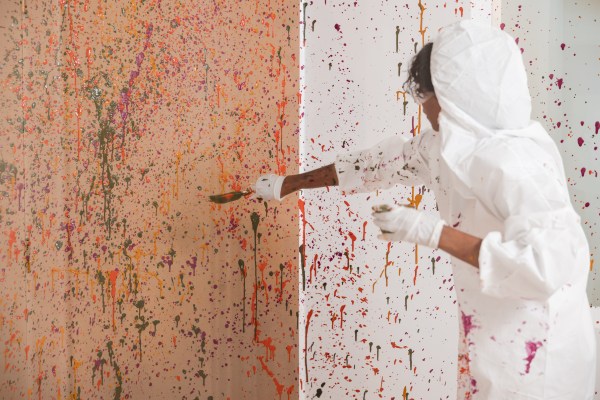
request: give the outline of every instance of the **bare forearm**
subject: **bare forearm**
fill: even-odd
[[[334,163],[326,166],[300,174],[287,176],[284,181],[282,186],[281,193],[282,197],[298,190],[324,187],[329,186],[338,186],[338,178]]]
[[[444,226],[440,239],[438,247],[453,256],[479,269],[479,264],[478,260],[482,239],[468,234],[459,230],[457,230],[448,226]]]

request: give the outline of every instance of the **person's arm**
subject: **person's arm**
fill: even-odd
[[[296,175],[292,175],[286,176],[283,182],[281,190],[281,198],[289,194],[302,189],[308,189],[319,188],[329,186],[337,186],[339,182],[334,163],[326,166],[310,171]]]
[[[479,253],[482,241],[482,239],[453,228],[448,226],[444,226],[440,238],[438,248],[455,257],[479,269]]]
[[[392,206],[385,210],[381,210],[378,206],[373,208],[373,221],[381,230],[382,234],[378,236],[381,240],[394,241],[405,241],[422,245],[432,248],[438,248],[455,257],[479,269],[479,255],[482,239],[453,228],[449,226],[442,220],[437,212],[418,210],[412,207],[402,206],[396,207]]]
[[[334,163],[314,170],[299,174],[285,177],[271,174],[261,176],[252,188],[255,192],[253,197],[265,200],[280,200],[287,195],[301,189],[310,189],[331,186],[337,186],[345,193],[369,192],[381,189],[387,189],[399,183],[408,186],[415,185],[428,184],[430,180],[430,173],[428,165],[428,155],[433,142],[433,136],[431,132],[427,131],[409,140],[400,136],[393,136],[383,140],[371,148],[337,155]]]

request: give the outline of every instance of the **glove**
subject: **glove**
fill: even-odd
[[[252,187],[254,193],[251,197],[252,199],[273,200],[282,201],[281,193],[281,189],[285,176],[280,176],[273,174],[267,174],[259,177],[256,183]]]
[[[388,241],[406,241],[426,246],[432,248],[438,247],[441,234],[443,227],[446,223],[436,213],[428,211],[420,211],[410,207],[402,206],[392,208],[391,211],[373,212],[374,223],[384,232],[377,238]]]

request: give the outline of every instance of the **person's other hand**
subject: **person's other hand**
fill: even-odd
[[[252,199],[273,200],[281,201],[281,189],[285,176],[280,176],[273,174],[266,175],[260,176],[256,182],[252,187],[254,193],[251,197]]]
[[[441,234],[445,222],[436,213],[429,211],[420,211],[410,207],[401,206],[392,208],[390,211],[377,212],[373,212],[374,223],[382,230],[382,234],[377,238],[387,241],[406,241],[434,248],[438,247]]]

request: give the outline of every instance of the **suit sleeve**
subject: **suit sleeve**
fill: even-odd
[[[396,136],[388,138],[380,142],[372,148],[344,154],[340,154],[336,157],[335,166],[339,181],[340,190],[350,193],[374,191],[380,189],[387,189],[400,183],[407,186],[429,184],[431,174],[428,161],[428,152],[433,138],[432,131],[427,131],[409,140]]]
[[[589,268],[589,250],[586,238],[580,223],[580,218],[572,208],[566,186],[555,170],[537,167],[546,164],[523,161],[518,154],[512,154],[511,149],[504,149],[503,156],[505,162],[500,166],[490,159],[477,161],[474,166],[482,184],[474,184],[474,192],[482,203],[494,214],[504,221],[503,230],[490,232],[483,238],[479,256],[480,280],[482,292],[494,297],[545,301],[564,286],[587,275]]]

